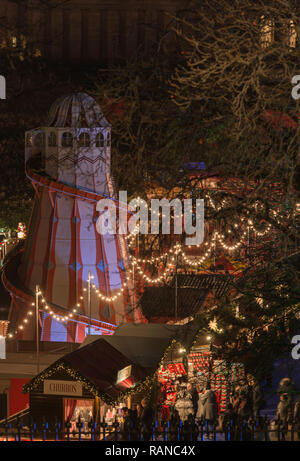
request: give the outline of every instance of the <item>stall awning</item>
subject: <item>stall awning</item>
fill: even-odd
[[[152,370],[146,369],[135,363],[128,358],[122,353],[111,345],[104,339],[101,338],[73,352],[66,355],[54,363],[30,381],[24,388],[24,393],[37,387],[42,380],[53,376],[62,369],[74,379],[83,382],[93,395],[97,395],[111,399],[116,399],[123,389],[121,384],[117,384],[118,373],[125,368],[131,366],[131,374],[136,382],[141,382],[150,374]]]

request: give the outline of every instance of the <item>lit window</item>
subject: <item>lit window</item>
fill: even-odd
[[[291,19],[289,22],[289,32],[288,37],[289,37],[288,41],[288,45],[292,48],[295,48],[297,44],[297,34],[294,22]]]
[[[96,147],[104,148],[103,147],[105,146],[105,142],[104,137],[102,133],[98,133],[96,137]]]
[[[79,147],[89,147],[90,145],[90,138],[88,133],[84,132],[80,134],[79,139]]]
[[[262,47],[265,48],[271,45],[274,41],[274,20],[270,18],[266,18],[263,16],[261,17],[260,36],[260,42]]]
[[[17,38],[16,36],[12,36],[11,39],[11,43],[12,47],[16,47],[17,45]]]
[[[62,136],[62,147],[72,147],[73,145],[73,137],[71,133],[69,132],[64,132]]]
[[[27,147],[31,147],[32,145],[32,136],[29,132],[26,136],[26,145]]]

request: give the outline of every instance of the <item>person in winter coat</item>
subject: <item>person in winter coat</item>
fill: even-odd
[[[295,388],[290,378],[287,377],[282,379],[279,384],[279,386],[277,391],[280,397],[280,400],[277,409],[277,416],[285,423],[292,417],[293,409],[293,404],[295,393]]]
[[[196,388],[194,384],[188,383],[187,386],[187,391],[191,394],[193,407],[194,411],[193,415],[195,419],[197,413],[198,405],[198,393]]]
[[[203,418],[208,421],[209,424],[213,424],[216,420],[218,415],[217,408],[217,401],[215,392],[211,389],[210,385],[208,384],[204,393],[201,398],[201,402],[203,407]]]
[[[152,437],[152,432],[153,428],[152,427],[154,420],[154,411],[149,402],[145,399],[144,398],[141,402],[141,411],[140,420],[142,437],[144,441],[150,441]]]
[[[251,406],[250,395],[244,390],[245,391],[242,390],[240,394],[239,403],[237,408],[237,412],[238,420],[241,421],[248,421],[251,415]]]
[[[197,411],[196,415],[196,419],[202,421],[204,420],[204,413],[202,401],[203,393],[204,393],[203,389],[199,389],[198,400]]]

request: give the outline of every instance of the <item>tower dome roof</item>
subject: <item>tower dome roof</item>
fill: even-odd
[[[52,105],[49,111],[46,126],[78,128],[88,128],[101,127],[106,128],[110,126],[109,122],[107,121],[102,112],[100,107],[92,97],[87,94],[82,92],[78,92],[58,98]]]

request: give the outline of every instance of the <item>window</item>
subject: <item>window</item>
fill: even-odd
[[[26,147],[31,147],[32,145],[32,135],[31,133],[27,133],[26,136]]]
[[[278,43],[282,43],[286,44],[289,48],[295,48],[297,44],[297,34],[294,22],[293,20],[279,20],[275,23],[274,19],[261,16],[260,29],[260,42],[262,47],[266,48],[276,41]]]
[[[57,145],[57,141],[56,134],[53,132],[51,132],[48,137],[48,146],[51,147],[55,147]]]
[[[274,20],[271,18],[267,18],[264,16],[261,17],[260,34],[260,42],[262,47],[265,48],[271,45],[274,41]]]
[[[34,143],[35,147],[42,147],[44,144],[44,135],[43,133],[40,133],[36,134],[36,135],[34,139]]]
[[[16,36],[12,36],[11,39],[11,46],[13,47],[17,47],[17,38]]]
[[[84,132],[80,134],[79,139],[79,147],[89,147],[90,145],[90,138],[88,133]]]
[[[64,132],[62,135],[62,147],[72,147],[73,145],[73,138],[72,133],[68,132]]]
[[[296,48],[297,42],[297,34],[294,22],[292,21],[294,20],[290,20],[289,23],[288,28],[289,26],[288,41],[288,45],[292,48]]]
[[[96,136],[96,147],[104,148],[103,147],[105,146],[105,142],[104,137],[102,133],[98,133]]]

